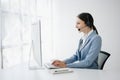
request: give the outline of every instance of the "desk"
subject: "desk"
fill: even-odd
[[[120,71],[114,71],[100,70],[84,69],[71,69],[75,72],[70,73],[58,74],[52,74],[48,71],[51,71],[47,69],[31,70],[30,70],[26,67],[16,67],[12,68],[3,70],[0,70],[0,80],[120,80]]]

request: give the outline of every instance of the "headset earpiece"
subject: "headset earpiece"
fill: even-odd
[[[89,15],[87,15],[87,20],[86,25],[90,27],[91,27],[90,18],[89,20]]]

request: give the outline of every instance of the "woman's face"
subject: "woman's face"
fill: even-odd
[[[77,19],[76,24],[76,28],[80,31],[82,31],[83,28],[87,27],[84,21],[78,18]]]

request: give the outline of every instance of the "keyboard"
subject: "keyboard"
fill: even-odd
[[[51,72],[53,74],[59,74],[66,73],[70,73],[74,71],[68,68],[61,68],[59,69],[52,69]]]
[[[46,63],[45,66],[46,68],[51,69],[59,69],[61,67],[57,67],[53,65],[50,63]]]

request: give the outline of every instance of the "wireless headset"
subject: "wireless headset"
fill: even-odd
[[[88,15],[87,16],[87,20],[86,25],[91,28],[92,27],[92,23],[90,21],[90,17],[92,16]]]
[[[89,20],[89,15],[87,15],[87,20],[86,25],[90,27],[91,27],[91,24]]]

